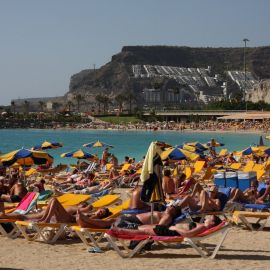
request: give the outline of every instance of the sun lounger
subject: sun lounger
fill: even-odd
[[[36,206],[39,193],[33,192],[28,192],[13,212],[19,214],[26,214],[28,213]],[[0,234],[7,237],[14,239],[20,235],[20,232],[15,224],[15,219],[9,218],[11,219],[0,219]]]
[[[205,164],[205,161],[196,161],[194,165],[194,173],[198,173],[201,172]]]
[[[86,247],[93,246],[100,248],[99,243],[102,240],[107,229],[89,228],[83,228],[79,226],[75,225],[77,226],[72,226],[72,230],[76,232],[76,233],[82,241],[86,246]],[[120,205],[114,207],[110,207],[109,209],[112,214],[108,217],[105,219],[114,218],[121,214],[122,210],[127,209],[129,206],[130,201],[129,199],[125,201]]]
[[[29,241],[40,240],[50,244],[54,243],[63,233],[66,229],[70,230],[69,229],[77,224],[57,223],[40,223],[33,221],[16,221],[15,223],[18,228],[24,237]],[[108,206],[110,204],[114,203],[119,199],[119,195],[107,195],[92,203],[92,206],[95,208]],[[122,208],[118,206],[115,207],[119,209],[119,213],[121,212]],[[112,211],[113,215],[117,215],[117,213]]]
[[[163,236],[138,235],[122,234],[115,231],[109,230],[106,232],[105,236],[113,249],[123,258],[130,258],[139,253],[142,248],[148,243],[152,241],[160,243],[160,242],[169,243],[182,243],[187,244],[194,248],[199,255],[204,258],[209,258],[213,259],[217,254],[229,231],[230,225],[223,222],[217,226],[210,229],[202,233],[195,237],[189,237],[175,236],[171,237]],[[220,235],[221,236],[218,242],[216,243],[214,251],[211,254],[210,250],[201,242],[216,235]],[[141,241],[133,250],[128,249],[125,241]],[[118,239],[124,249],[124,250],[120,249],[116,242]]]
[[[241,163],[232,163],[230,166],[231,169],[236,170],[240,169],[241,165]]]
[[[246,227],[252,231],[256,230],[260,231],[264,229],[269,221],[270,219],[270,212],[258,212],[240,211],[234,211],[233,216],[233,221],[238,225],[240,220]],[[255,226],[252,226],[251,222],[246,218],[252,218],[256,219]]]
[[[76,205],[77,205],[82,202],[84,202],[90,199],[91,197],[90,195],[76,194],[67,193],[62,195],[58,197],[57,196],[57,200],[65,207]]]

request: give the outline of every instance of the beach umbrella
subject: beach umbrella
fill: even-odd
[[[61,157],[65,157],[81,159],[98,160],[98,157],[89,153],[86,152],[80,149],[75,151],[74,151],[61,154]]]
[[[1,156],[0,157],[1,162],[4,166],[8,167],[16,163],[22,166],[40,165],[45,164],[48,162],[51,163],[53,162],[53,157],[47,153],[45,152],[32,150],[21,148],[23,149],[16,150]]]
[[[160,202],[164,202],[165,199],[162,187],[162,161],[160,155],[162,152],[161,148],[157,144],[156,142],[152,142],[149,147],[144,161],[140,177],[140,179],[143,184],[141,195],[141,200],[147,203],[151,203],[151,223],[153,223],[153,215],[154,203]]]
[[[98,141],[85,144],[82,146],[90,148],[93,147],[97,148],[98,147],[104,147],[104,148],[106,147],[113,148],[113,146],[102,142],[98,140]]]
[[[162,152],[161,155],[160,154],[162,160],[168,159],[173,160],[192,160],[192,161],[197,159],[201,156],[200,155],[194,152],[193,152],[175,147],[172,147]]]
[[[40,144],[33,147],[32,150],[38,150],[53,149],[58,148],[63,146],[63,144],[58,142],[52,142],[44,141],[44,142]]]
[[[188,143],[184,143],[187,145],[195,147],[197,150],[204,151],[208,150],[209,147],[205,144],[204,144],[197,142],[190,142]]]

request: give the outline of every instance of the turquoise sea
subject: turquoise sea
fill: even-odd
[[[199,141],[203,143],[208,142],[212,137],[225,144],[224,148],[231,150],[241,150],[251,145],[259,143],[259,138],[261,134],[251,133],[227,133],[205,132],[197,132],[199,131],[181,133],[176,131],[125,131],[103,130],[43,130],[21,129],[8,129],[4,130],[0,130],[0,150],[2,154],[20,148],[30,148],[37,144],[41,143],[45,140],[64,143],[64,147],[52,150],[48,150],[50,154],[54,156],[56,164],[61,163],[76,163],[76,160],[60,157],[61,153],[81,149],[83,144],[99,140],[114,146],[115,147],[109,151],[115,153],[121,163],[125,155],[136,158],[136,160],[140,160],[145,154],[150,143],[157,140],[164,141],[173,145],[178,145],[187,142]],[[101,155],[102,150],[98,148],[91,148],[93,149],[84,148],[88,153]],[[269,142],[265,139],[266,144]]]

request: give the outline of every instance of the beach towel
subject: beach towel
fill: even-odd
[[[36,205],[39,194],[40,193],[32,192],[28,192],[16,208],[17,209],[13,211],[13,213],[20,214],[26,214]]]

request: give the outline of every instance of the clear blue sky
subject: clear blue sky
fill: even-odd
[[[138,0],[50,0],[43,1],[32,0],[0,0],[0,100],[0,104],[10,104],[10,99],[62,95],[67,92],[71,75],[87,68],[92,68],[94,63],[98,67],[110,61],[112,55],[118,53],[124,45],[184,45],[198,47],[238,47],[243,46],[242,39],[246,37],[250,39],[249,46],[257,46],[270,45],[270,36],[269,32],[270,20],[269,12],[270,8],[270,1],[266,0]]]

